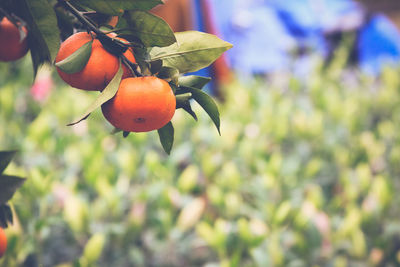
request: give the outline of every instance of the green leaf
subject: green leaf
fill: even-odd
[[[12,224],[13,222],[12,210],[11,209],[8,204],[0,204],[0,228],[7,228],[9,223]]]
[[[120,62],[119,70],[118,71],[110,82],[107,86],[101,93],[98,97],[86,110],[83,114],[82,116],[81,116],[73,122],[67,125],[70,126],[74,125],[76,124],[87,118],[95,109],[99,108],[103,104],[115,96],[116,92],[118,91],[119,85],[120,84],[123,72],[122,67]]]
[[[167,80],[168,82],[171,81],[175,83],[175,85],[178,81],[179,76],[179,72],[176,68],[168,67],[162,67],[158,74],[157,75],[158,78]]]
[[[178,84],[182,86],[195,88],[200,89],[202,89],[205,85],[211,81],[211,78],[207,77],[203,77],[194,75],[189,75],[187,76],[183,76],[179,77],[178,82]]]
[[[222,40],[215,35],[194,31],[188,31],[184,32],[174,33],[178,42],[167,47],[154,47],[149,50],[150,58],[151,61],[163,59],[163,66],[175,67],[182,73],[193,72],[208,66],[212,63],[225,51],[231,48],[231,44]]]
[[[57,23],[57,18],[54,10],[51,4],[46,0],[20,0],[20,9],[24,19],[29,26],[29,31],[28,38],[35,75],[39,66],[45,62],[53,62],[59,49],[60,41],[60,32]]]
[[[126,39],[135,41],[135,40],[139,39],[145,46],[149,47],[156,46],[163,47],[171,45],[177,41],[175,35],[170,27],[163,19],[148,12],[136,10],[137,11],[124,12],[123,19],[127,22],[126,29],[116,30],[117,33]],[[117,26],[120,27],[124,27],[123,22]]]
[[[221,135],[220,130],[220,117],[218,109],[218,107],[214,101],[212,97],[211,97],[207,94],[199,89],[190,87],[181,87],[184,91],[192,93],[192,98],[196,100],[195,101],[199,103],[199,104],[207,113],[210,117],[214,123],[217,129],[219,134]]]
[[[197,116],[193,110],[192,111],[191,105],[189,100],[183,101],[179,101],[178,98],[179,95],[177,95],[177,103],[176,107],[177,109],[181,108],[187,112],[190,115],[197,121],[198,120]],[[191,96],[191,93],[190,94]]]
[[[164,3],[160,0],[73,0],[72,3],[74,4],[83,5],[92,9],[99,12],[108,14],[113,15],[117,15],[121,13],[121,9],[124,10],[149,10],[154,7],[158,5]]]
[[[2,174],[8,165],[9,164],[16,153],[16,151],[0,151],[0,174]]]
[[[93,41],[89,41],[83,45],[68,57],[54,64],[64,72],[70,74],[78,72],[82,70],[86,65],[89,59],[91,54],[92,46]]]
[[[163,127],[159,129],[158,130],[160,141],[165,152],[169,155],[173,145],[174,137],[174,130],[173,126],[171,122],[169,122]]]
[[[0,204],[4,204],[11,199],[16,190],[24,183],[25,179],[20,177],[4,175],[0,175]]]

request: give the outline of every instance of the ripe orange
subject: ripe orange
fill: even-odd
[[[118,70],[119,66],[119,61],[118,57],[110,53],[104,48],[99,40],[94,39],[92,45],[92,49],[90,57],[85,67],[80,71],[72,74],[68,74],[64,72],[57,67],[57,70],[61,78],[67,83],[73,87],[80,89],[94,91],[102,91],[112,79]],[[83,45],[93,39],[89,33],[83,32],[74,34],[65,40],[61,45],[55,60],[56,63],[66,58],[73,53]],[[137,63],[131,49],[128,49],[124,54],[130,62]],[[132,76],[131,72],[127,66],[123,65],[123,79]],[[124,39],[120,38],[120,40],[125,41]]]
[[[0,229],[0,258],[4,255],[7,247],[7,238],[5,233],[3,229],[1,227]]]
[[[132,132],[145,132],[155,130],[161,128],[171,120],[175,112],[176,104],[176,98],[171,88],[167,82],[156,77],[148,76],[149,77],[128,78],[121,81],[119,88],[115,96],[106,103],[102,105],[102,111],[105,118],[115,127],[122,130]]]
[[[20,37],[20,33],[18,28],[10,21],[5,17],[0,21],[0,61],[13,61],[21,58],[27,53],[28,49],[27,38],[25,37],[21,42]],[[27,34],[27,29],[23,26],[23,31]]]

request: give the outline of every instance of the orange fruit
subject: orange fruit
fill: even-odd
[[[65,73],[57,67],[57,70],[61,78],[67,83],[73,87],[80,89],[94,91],[102,91],[107,86],[118,70],[119,66],[119,61],[118,57],[108,52],[102,45],[98,39],[94,39],[92,45],[92,49],[90,57],[85,67],[81,71],[71,74]],[[93,39],[89,33],[84,32],[80,32],[69,36],[61,45],[55,60],[56,63],[66,58],[73,53],[83,45]],[[124,54],[130,62],[137,63],[131,49],[128,49]],[[128,67],[123,64],[123,79],[132,76],[131,72]],[[125,41],[124,39],[120,38],[120,40]]]
[[[127,78],[122,80],[115,96],[111,99],[102,105],[102,111],[105,118],[115,127],[122,130],[132,132],[145,132],[155,130],[161,128],[171,120],[175,112],[176,104],[176,98],[169,84],[165,81],[156,77],[150,76],[145,77]]]
[[[27,53],[28,49],[28,45],[26,36],[23,40],[20,40],[20,33],[18,27],[16,26],[10,21],[5,17],[0,21],[0,61],[13,61],[21,58]],[[27,34],[27,29],[23,26],[23,31]]]
[[[7,238],[5,233],[3,229],[1,227],[0,229],[0,258],[4,255],[7,247]]]

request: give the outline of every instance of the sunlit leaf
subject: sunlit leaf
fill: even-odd
[[[163,148],[165,152],[169,155],[173,145],[174,137],[174,130],[173,126],[171,122],[169,122],[163,127],[159,129],[158,130],[159,138]]]
[[[122,68],[121,63],[118,71],[110,82],[107,86],[101,93],[98,97],[86,110],[80,117],[73,122],[67,125],[70,126],[74,125],[76,124],[87,118],[93,111],[109,100],[115,95],[118,90],[119,86],[122,76],[123,72]]]
[[[150,58],[151,61],[163,59],[163,66],[168,66],[177,68],[182,73],[193,72],[208,66],[212,63],[224,52],[233,46],[229,43],[224,41],[214,35],[195,31],[188,31],[184,32],[179,32],[175,34],[177,41],[178,42],[167,47],[154,47],[149,50]]]
[[[86,65],[89,59],[91,54],[92,46],[93,41],[89,41],[83,45],[68,57],[54,64],[64,72],[70,74],[78,72],[82,70]]]

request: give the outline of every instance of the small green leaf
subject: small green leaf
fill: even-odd
[[[65,73],[72,74],[81,71],[86,65],[89,59],[91,54],[92,46],[93,41],[89,41],[83,45],[68,57],[54,64]]]
[[[73,0],[72,3],[86,6],[96,11],[112,15],[117,15],[121,13],[121,9],[124,10],[149,10],[155,6],[164,3],[160,0]]]
[[[81,116],[73,122],[67,125],[67,126],[71,126],[76,124],[87,118],[90,114],[92,112],[106,102],[116,95],[115,94],[118,90],[120,82],[122,77],[123,71],[120,63],[119,69],[118,71],[110,82],[95,101],[88,107],[82,116]]]
[[[173,145],[174,137],[174,130],[173,126],[171,122],[169,122],[163,127],[159,129],[158,130],[159,138],[165,152],[169,155]]]
[[[20,177],[4,175],[0,175],[0,204],[4,204],[11,199],[16,190],[24,183],[25,179]]]
[[[214,101],[212,97],[211,97],[207,94],[199,89],[190,87],[180,87],[186,91],[192,93],[192,96],[207,113],[210,117],[214,123],[217,129],[219,134],[221,135],[220,130],[220,117],[218,109],[218,107]]]
[[[207,77],[203,77],[194,75],[189,75],[187,76],[183,76],[179,77],[178,82],[179,85],[186,87],[190,87],[194,88],[201,89],[208,83],[211,81],[211,78]]]
[[[2,174],[8,165],[9,164],[16,153],[16,151],[0,151],[0,174]]]
[[[159,60],[163,60],[163,66],[175,67],[182,73],[193,72],[199,70],[208,66],[212,63],[224,52],[232,47],[232,44],[224,41],[214,35],[196,31],[188,31],[175,33],[177,42],[167,47],[154,47],[149,50],[150,57],[150,61]]]
[[[163,47],[168,46],[173,44],[177,41],[174,33],[170,27],[163,19],[148,12],[136,10],[135,11],[125,12],[123,18],[126,24],[125,26],[122,20],[118,25],[121,29],[115,31],[120,35],[129,40],[135,41],[140,40],[145,46],[149,47],[156,46]]]

